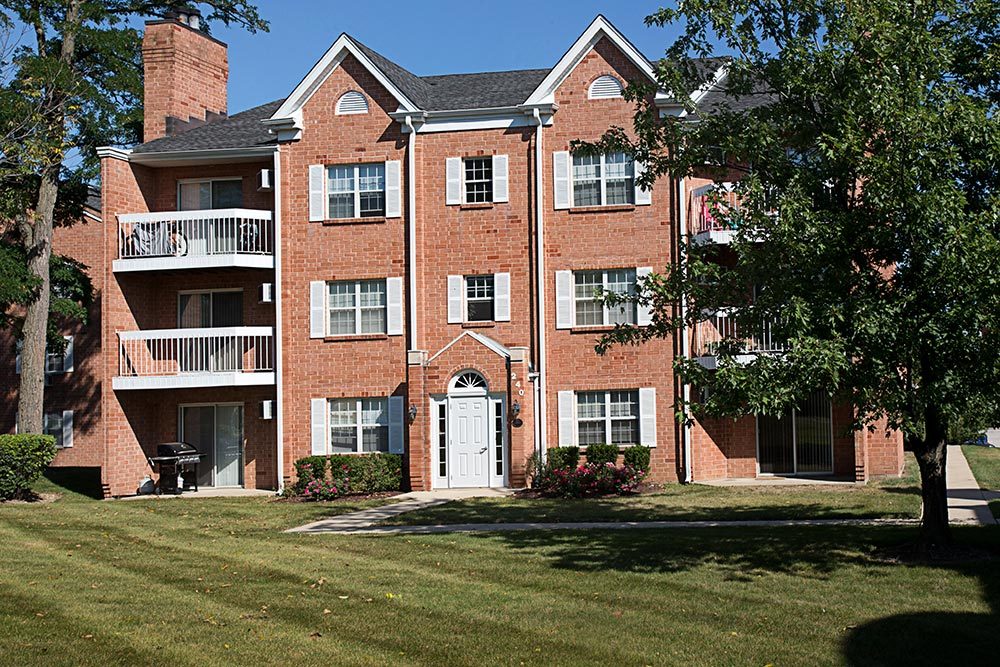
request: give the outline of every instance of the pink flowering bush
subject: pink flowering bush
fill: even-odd
[[[585,463],[572,468],[548,467],[542,471],[537,480],[537,488],[545,495],[554,497],[581,498],[611,495],[627,495],[636,493],[645,475],[644,471],[625,465],[619,467],[612,463],[595,464]]]
[[[304,500],[319,501],[326,501],[333,500],[350,493],[349,468],[346,464],[341,467],[331,470],[330,478],[322,477],[313,479],[306,484],[301,494]]]

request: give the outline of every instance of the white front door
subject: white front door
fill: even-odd
[[[448,401],[449,412],[448,435],[448,468],[451,487],[489,487],[489,422],[488,397],[481,397],[450,397]]]

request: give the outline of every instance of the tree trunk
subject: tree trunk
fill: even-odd
[[[913,446],[921,476],[922,511],[920,535],[918,546],[925,551],[952,543],[948,519],[946,472],[947,452],[946,427],[940,417],[939,411],[934,407],[929,407],[924,411],[924,437],[915,439]]]
[[[30,239],[25,238],[30,273],[40,279],[37,296],[27,307],[22,334],[21,369],[17,425],[19,433],[42,433],[47,330],[50,301],[50,263],[52,244],[53,219],[58,187],[56,170],[47,170],[42,176]]]

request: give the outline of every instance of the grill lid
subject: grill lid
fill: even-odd
[[[173,442],[169,443],[164,443],[157,445],[157,457],[171,457],[197,455],[199,454],[198,450],[193,446],[187,443],[181,442]]]

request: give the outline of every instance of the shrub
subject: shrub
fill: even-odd
[[[554,468],[569,469],[574,468],[579,464],[580,454],[579,448],[575,446],[553,447],[547,450],[547,463],[550,468]]]
[[[587,463],[572,469],[553,468],[546,471],[539,487],[543,494],[556,497],[573,498],[581,498],[608,495],[627,495],[637,492],[645,472],[626,466],[618,467],[610,463],[599,464]]]
[[[619,449],[617,445],[611,444],[592,444],[587,447],[586,454],[586,459],[588,464],[601,465],[608,463],[616,465],[619,453]]]
[[[294,488],[295,493],[314,500],[330,499],[349,494],[364,494],[400,490],[402,486],[402,458],[399,454],[371,453],[359,455],[338,454],[329,456],[309,456],[296,461],[295,466],[298,478]]]
[[[325,478],[327,469],[327,458],[324,456],[308,456],[296,460],[294,464],[297,480],[295,486],[295,491],[300,494],[304,492],[308,484],[314,480]]]
[[[650,462],[651,452],[650,448],[642,445],[634,445],[625,449],[623,455],[623,461],[624,465],[633,469],[648,473],[650,466]]]
[[[54,458],[57,452],[54,438],[46,435],[22,434],[18,435],[0,435],[0,499],[7,500],[24,496],[30,492],[31,485],[37,480]]]

